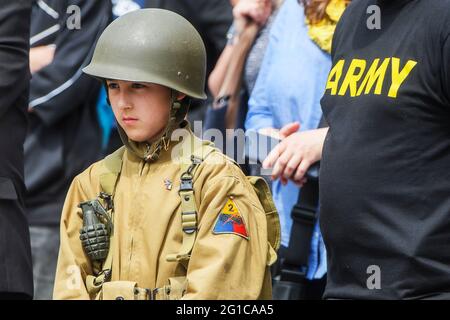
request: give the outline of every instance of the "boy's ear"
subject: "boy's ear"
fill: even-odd
[[[186,96],[186,94],[178,92],[177,95],[177,101],[179,101],[183,100]]]

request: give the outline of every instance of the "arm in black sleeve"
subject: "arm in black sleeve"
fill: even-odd
[[[95,80],[82,73],[82,69],[89,63],[92,56],[95,44],[103,29],[107,26],[111,12],[110,0],[70,0],[67,5],[77,5],[81,10],[81,28],[72,30],[67,27],[66,19],[71,15],[67,14],[62,22],[61,30],[56,40],[56,51],[54,59],[50,64],[34,74],[31,81],[30,92],[30,106],[46,125],[50,125],[55,123],[60,119],[69,114],[86,99],[86,95]]]
[[[8,108],[13,107],[20,96],[27,94],[30,76],[29,69],[29,61],[28,57],[30,24],[31,0],[0,0],[0,91],[0,117],[7,112]]]

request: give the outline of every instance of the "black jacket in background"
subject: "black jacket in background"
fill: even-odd
[[[226,44],[226,34],[233,21],[232,10],[229,0],[146,0],[146,8],[157,8],[166,9],[178,13],[192,23],[200,34],[205,44],[207,55],[207,76],[211,72]]]
[[[33,111],[30,114],[30,126],[25,145],[25,181],[27,189],[26,204],[31,225],[59,225],[60,215],[68,186],[75,176],[100,157],[101,137],[95,108],[99,90],[100,82],[82,73],[82,69],[90,62],[96,41],[109,22],[111,13],[111,5],[109,0],[46,0],[44,1],[34,1],[31,22],[31,36],[30,43],[32,47],[52,44],[56,45],[55,57],[52,63],[32,75],[29,104]],[[67,14],[70,5],[77,5],[81,10],[81,29],[71,29],[67,28],[67,20],[73,13]]]
[[[28,226],[24,210],[23,197],[25,190],[23,182],[23,143],[26,135],[29,80],[29,62],[28,58],[29,36],[29,23],[31,8],[31,0],[0,0],[0,137],[0,248],[0,299],[9,298],[32,298],[33,292],[32,269]]]
[[[179,14],[192,23],[201,36],[205,44],[207,55],[207,73],[206,80],[207,80],[226,44],[227,39],[226,34],[233,21],[232,10],[229,0],[146,0],[146,8],[158,8],[170,10]],[[191,105],[191,111],[188,116],[191,122],[204,119],[205,105],[212,102],[212,98],[206,85],[205,89],[208,95],[208,99],[207,104],[200,100],[194,99]]]

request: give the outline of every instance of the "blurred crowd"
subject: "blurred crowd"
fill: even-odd
[[[13,291],[23,293],[35,299],[51,299],[59,247],[59,232],[60,216],[68,188],[74,177],[95,162],[122,146],[104,85],[81,72],[91,59],[96,41],[103,30],[114,19],[139,8],[163,8],[179,13],[191,22],[202,36],[207,50],[207,101],[193,100],[188,118],[191,122],[200,121],[204,130],[217,129],[230,137],[230,130],[255,131],[282,141],[296,136],[296,143],[288,146],[302,151],[300,155],[290,155],[280,161],[272,152],[264,163],[253,164],[244,163],[240,165],[247,175],[263,175],[262,168],[273,168],[264,177],[269,181],[281,224],[281,247],[278,253],[279,260],[272,268],[274,299],[321,299],[327,282],[327,251],[320,229],[318,203],[318,184],[311,170],[322,157],[322,149],[329,127],[322,115],[321,102],[332,65],[332,39],[337,24],[351,0],[94,0],[34,0],[32,10],[29,34],[30,51],[29,68],[31,76],[27,115],[29,119],[28,129],[24,142],[24,187],[20,183],[20,173],[15,187],[23,190],[23,196],[19,199],[25,209],[18,216],[28,219],[31,248],[31,261],[27,257],[27,247],[18,247],[14,250],[25,252],[21,260],[12,265],[21,265],[14,280],[17,286]],[[306,205],[313,214],[306,225],[297,221],[295,213],[303,213]],[[72,4],[81,10],[79,20],[68,21],[78,12],[68,10]],[[34,287],[28,284],[27,269],[32,269]],[[26,231],[20,237],[28,240]],[[0,180],[0,188],[7,185]],[[0,283],[0,292],[5,288]]]

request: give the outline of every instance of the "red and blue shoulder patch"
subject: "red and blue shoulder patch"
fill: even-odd
[[[240,236],[248,240],[249,236],[243,219],[234,201],[230,198],[221,210],[216,220],[213,231],[214,234],[235,234]]]

